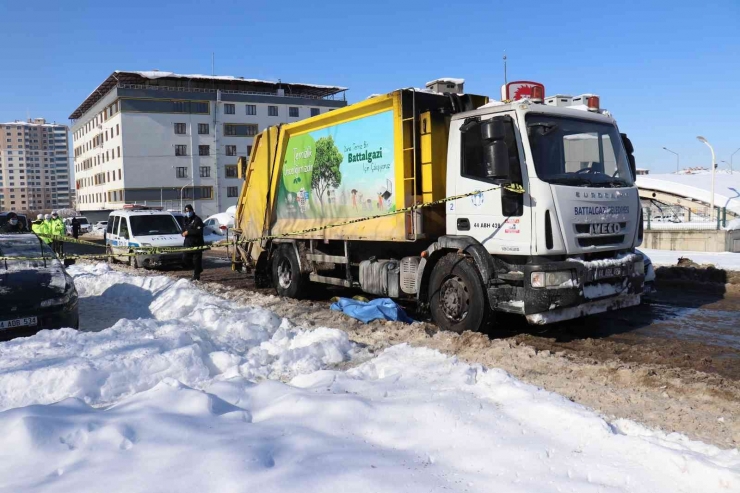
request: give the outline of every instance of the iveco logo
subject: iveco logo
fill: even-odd
[[[596,224],[590,224],[590,235],[602,235],[611,234],[609,235],[619,234],[621,231],[621,225],[618,223],[600,223]]]

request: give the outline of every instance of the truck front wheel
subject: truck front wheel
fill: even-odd
[[[286,244],[279,247],[275,253],[272,263],[273,284],[277,291],[278,295],[298,299],[303,298],[308,281],[305,276],[301,273],[299,263],[294,250],[292,246]]]
[[[432,319],[441,329],[461,333],[467,330],[474,331],[485,331],[492,322],[493,317],[483,283],[474,261],[470,258],[451,253],[446,255],[435,265],[430,278],[430,303]]]

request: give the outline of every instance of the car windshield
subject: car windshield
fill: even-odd
[[[17,218],[23,229],[28,229],[27,221],[25,216],[19,215]],[[4,226],[4,225],[9,219],[8,215],[7,214],[4,214],[0,215],[0,227]]]
[[[619,133],[614,125],[581,119],[549,116],[542,114],[529,114],[526,119],[529,139],[537,175],[540,179],[548,183],[581,186],[620,187],[634,184],[626,154]]]
[[[88,224],[89,224],[88,220],[84,217],[77,217],[78,221],[81,225]]]
[[[180,232],[177,222],[171,214],[160,214],[158,215],[153,215],[131,216],[129,219],[131,226],[133,236],[142,236],[172,234],[179,234]]]
[[[26,234],[24,235],[0,236],[0,257],[16,257],[20,260],[25,260],[29,258],[51,259],[55,258],[53,252],[48,245],[43,242],[35,235]]]

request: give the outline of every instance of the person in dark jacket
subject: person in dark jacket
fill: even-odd
[[[184,247],[202,247],[204,244],[203,227],[204,227],[202,219],[194,213],[193,206],[188,204],[184,209],[184,213],[186,217],[185,222],[185,229],[182,234],[184,238]],[[196,250],[191,252],[185,252],[184,257],[186,265],[193,267],[193,273],[192,280],[199,280],[201,272],[203,271],[202,264],[202,260],[203,250]]]
[[[10,212],[7,218],[7,222],[3,226],[2,231],[6,233],[16,233],[25,232],[22,224],[19,220],[16,213]]]
[[[79,221],[76,217],[72,217],[71,224],[72,234],[75,239],[78,239],[80,230],[80,226],[81,226]]]

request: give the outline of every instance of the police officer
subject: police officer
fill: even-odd
[[[44,217],[43,214],[38,214],[36,220],[34,220],[31,224],[31,228],[32,232],[38,235],[42,234],[42,226],[44,221]]]
[[[15,212],[10,212],[8,215],[8,220],[3,226],[3,232],[8,233],[19,233],[24,231],[23,225],[20,222]]]
[[[71,221],[72,236],[76,239],[78,239],[81,226],[81,225],[79,221],[76,217],[73,217]]]
[[[52,211],[51,220],[51,235],[55,237],[62,237],[65,235],[66,229],[63,221],[58,215],[57,211]],[[59,240],[52,240],[52,247],[55,253],[59,255],[63,255],[63,242]]]
[[[195,214],[192,205],[188,204],[184,209],[184,213],[186,217],[185,222],[185,229],[182,234],[184,238],[184,247],[201,247],[204,245],[203,228],[203,222],[200,217]],[[202,264],[202,257],[203,251],[199,249],[191,252],[185,252],[184,257],[185,262],[188,266],[192,265],[193,269],[193,273],[192,280],[199,280],[201,272],[203,271]]]
[[[44,215],[44,220],[40,227],[40,233],[42,236],[42,240],[49,246],[52,242],[51,238],[52,232],[51,221],[51,217],[48,213]]]

